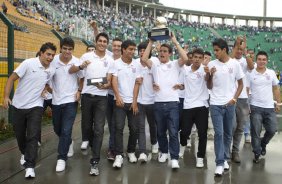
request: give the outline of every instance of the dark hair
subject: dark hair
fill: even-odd
[[[141,42],[138,46],[138,54],[140,50],[145,49],[147,48],[148,42]]]
[[[268,60],[268,56],[267,52],[263,51],[259,51],[256,55],[256,60],[259,55],[263,55],[266,56],[267,60]]]
[[[171,54],[172,52],[172,47],[168,44],[165,43],[161,45],[161,47],[165,47],[168,48],[169,53]]]
[[[66,37],[61,40],[60,41],[60,48],[62,48],[64,46],[69,46],[73,48],[74,48],[75,44],[73,39],[70,37]]]
[[[126,49],[130,46],[136,46],[136,43],[131,40],[126,40],[122,42],[121,47],[121,52],[123,55],[123,49]]]
[[[223,50],[225,47],[227,55],[229,52],[229,48],[227,42],[221,38],[217,38],[219,39],[215,39],[212,43],[213,46],[217,46],[221,49]]]
[[[199,54],[203,56],[204,56],[204,52],[203,49],[199,48],[197,48],[193,50],[192,54],[194,55],[195,54]]]
[[[212,54],[208,51],[204,51],[204,55],[212,56],[210,55]]]
[[[47,49],[50,49],[56,52],[57,48],[56,47],[53,43],[49,42],[48,42],[46,43],[45,43],[41,46],[40,51],[40,52],[44,53]]]
[[[39,50],[36,54],[36,57],[40,56],[40,52]]]
[[[87,46],[87,50],[90,48],[95,48],[95,45],[91,44]]]
[[[142,49],[146,49],[148,45],[148,43],[146,40],[145,42],[141,42],[138,46],[138,55],[139,53]],[[151,58],[151,54],[152,55],[150,50],[149,58]]]
[[[107,39],[107,43],[109,43],[109,38],[108,34],[107,34],[103,32],[101,33],[99,33],[95,38],[95,40],[96,44],[100,36],[101,37],[105,37]]]
[[[117,37],[113,39],[112,42],[117,41],[123,42],[121,41],[123,40]]]

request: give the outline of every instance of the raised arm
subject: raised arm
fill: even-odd
[[[150,60],[149,59],[150,54],[152,49],[153,41],[151,40],[149,40],[149,42],[142,57],[143,58],[140,58],[142,62],[144,62],[148,68],[151,68],[152,66],[152,61]]]
[[[172,33],[171,34],[171,40],[172,42],[175,46],[178,51],[180,57],[178,61],[179,66],[183,66],[188,60],[187,54],[186,52],[181,46],[176,39],[175,35]]]

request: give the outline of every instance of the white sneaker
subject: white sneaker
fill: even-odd
[[[154,154],[158,153],[159,149],[158,151],[159,147],[158,143],[157,143],[153,145],[152,146],[152,153]]]
[[[26,168],[25,171],[26,171],[25,178],[34,178],[35,176],[34,168]]]
[[[74,153],[73,144],[73,140],[69,147],[69,150],[67,155],[68,157],[72,157]]]
[[[204,159],[202,158],[197,158],[196,161],[196,166],[197,168],[201,168],[204,167]]]
[[[20,160],[20,164],[23,166],[25,163],[26,162],[23,154],[22,153]]]
[[[215,172],[215,176],[222,176],[224,170],[223,166],[216,166]]]
[[[158,160],[158,161],[162,163],[163,163],[164,161],[165,163],[168,158],[168,154],[166,153],[159,153]]]
[[[187,148],[191,148],[192,144],[191,146],[191,139],[188,139],[187,142]]]
[[[127,153],[129,160],[129,162],[134,163],[138,162],[137,161],[137,157],[136,159],[135,153]]]
[[[88,147],[89,141],[83,141],[81,145],[81,150],[86,150]]]
[[[139,156],[138,161],[142,162],[143,163],[147,162],[148,159],[146,154],[145,153],[141,153]]]
[[[65,170],[66,163],[65,160],[59,159],[58,161],[57,159],[56,172],[61,172]]]
[[[185,146],[180,145],[179,157],[182,158],[183,158],[185,150]]]
[[[228,162],[226,161],[224,161],[224,170],[228,171],[230,167],[229,166]]]
[[[120,155],[116,155],[115,160],[113,164],[113,167],[120,168],[121,168],[121,167],[123,163],[123,157]]]
[[[41,147],[41,142],[38,141],[38,146]]]
[[[180,168],[178,160],[174,159],[171,160],[171,165],[172,169],[176,169]]]

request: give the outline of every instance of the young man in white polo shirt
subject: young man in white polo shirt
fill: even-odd
[[[206,152],[207,139],[208,117],[209,111],[208,109],[209,105],[208,103],[209,95],[206,83],[206,78],[205,80],[206,73],[202,64],[204,57],[204,51],[201,49],[194,49],[193,52],[193,60],[191,66],[184,66],[182,70],[183,70],[183,79],[185,94],[183,109],[183,116],[181,125],[180,140],[180,151],[179,155],[184,155],[185,148],[187,144],[187,140],[191,132],[192,128],[195,122],[198,132],[199,140],[197,156],[196,161],[196,167],[204,167],[204,160]]]
[[[150,139],[152,147],[152,153],[158,153],[157,132],[157,128],[156,121],[155,121],[153,109],[154,99],[153,78],[151,70],[146,66],[146,63],[142,62],[142,57],[148,44],[148,42],[143,42],[138,45],[138,50],[139,58],[136,59],[136,62],[138,62],[138,70],[140,71],[142,78],[142,83],[140,84],[138,97],[137,101],[139,104],[139,110],[138,108],[139,117],[138,121],[139,129],[138,128],[139,134],[138,139],[139,149],[141,153],[139,156],[138,160],[145,162],[147,162],[146,147],[146,141],[145,124],[145,120],[146,118],[149,125],[150,137]],[[151,60],[155,60],[156,62],[157,58],[155,57],[150,57]]]
[[[232,140],[233,118],[235,114],[235,106],[237,99],[241,92],[243,88],[243,84],[242,79],[244,75],[239,63],[233,59],[228,56],[229,49],[226,41],[222,39],[216,39],[213,43],[214,54],[217,59],[210,62],[205,69],[207,72],[207,86],[210,90],[210,111],[215,133],[214,138],[215,151],[216,159],[216,165],[215,176],[222,176],[224,170],[229,170],[229,166],[227,162],[230,157],[230,145]],[[238,85],[236,89],[236,82],[238,82]]]
[[[79,85],[78,86],[79,73],[82,78],[82,72],[78,73],[70,74],[69,71],[72,65],[77,65],[79,61],[76,57],[72,55],[74,49],[75,43],[70,37],[65,37],[60,42],[60,54],[56,55],[53,62],[52,62],[51,66],[55,71],[51,81],[52,87],[52,112],[54,131],[59,138],[58,149],[57,163],[56,168],[56,172],[60,172],[65,170],[67,158],[73,156],[73,142],[71,137],[72,133],[72,130],[77,110],[78,102],[80,98],[80,91],[78,91]]]
[[[89,142],[92,149],[92,157],[90,161],[91,166],[90,170],[90,174],[95,176],[99,175],[99,169],[100,153],[102,145],[104,130],[106,112],[107,102],[107,98],[108,90],[111,85],[111,74],[110,70],[113,65],[113,60],[110,56],[106,54],[106,50],[109,42],[109,36],[105,33],[99,33],[96,37],[96,51],[94,52],[84,54],[80,59],[80,66],[73,66],[69,72],[77,72],[82,69],[84,74],[84,79],[82,92],[81,107],[82,119],[81,121],[83,134]],[[107,78],[106,83],[100,82],[91,84],[91,79],[100,79],[103,78]]]
[[[46,84],[50,79],[54,72],[49,66],[53,59],[55,55],[56,51],[56,46],[49,42],[42,45],[40,49],[40,56],[36,58],[27,59],[23,61],[19,67],[15,69],[15,70],[9,78],[6,85],[5,90],[3,106],[7,109],[11,104],[13,121],[13,126],[18,144],[19,149],[22,155],[20,162],[26,169],[25,178],[34,178],[35,176],[34,168],[35,168],[37,154],[38,144],[38,136],[40,132],[43,110],[43,104],[44,98],[41,97],[42,92],[44,89]],[[19,78],[19,82],[12,101],[11,101],[9,97],[12,87],[14,83]]]
[[[114,93],[112,89],[110,88],[108,91],[108,100],[107,105],[106,116],[108,124],[109,132],[109,146],[107,154],[107,159],[109,160],[113,160],[115,159],[115,155],[114,151],[115,147],[115,127],[113,114],[114,108]],[[122,40],[118,38],[114,38],[112,41],[112,57],[114,61],[117,61],[121,56],[121,48]]]
[[[239,154],[240,143],[244,132],[244,127],[249,121],[249,110],[248,97],[246,87],[246,76],[243,79],[243,84],[244,86],[242,91],[240,95],[237,100],[235,111],[234,121],[233,125],[234,125],[233,129],[234,133],[233,132],[232,151],[232,161],[236,163],[240,163],[241,161]],[[242,36],[238,36],[235,42],[234,47],[232,52],[233,54],[234,59],[239,63],[241,67],[243,72],[245,75],[254,68],[254,64],[252,59],[247,55],[249,57],[245,58],[243,56],[244,51],[245,53],[246,44],[246,40]]]
[[[133,104],[137,104],[137,100],[138,88],[136,82],[136,80],[140,78],[140,75],[138,69],[138,63],[133,58],[136,49],[136,45],[132,40],[127,40],[122,43],[121,48],[122,54],[121,58],[114,63],[114,69],[112,81],[112,86],[115,96],[114,118],[115,126],[115,152],[116,156],[112,167],[121,168],[123,161],[123,132],[125,124],[125,118],[127,117],[128,121],[129,133],[127,152],[129,160],[132,163],[137,162],[137,159],[135,155],[136,144],[138,135],[138,128],[137,121],[138,117],[137,106],[134,107]]]
[[[267,53],[263,51],[259,51],[256,56],[256,61],[257,65],[256,69],[252,70],[247,77],[247,88],[251,91],[250,104],[251,111],[250,115],[251,123],[251,142],[254,154],[253,162],[257,164],[260,160],[260,156],[266,155],[266,146],[270,141],[275,134],[277,130],[277,123],[276,112],[278,113],[280,110],[281,101],[280,98],[279,81],[274,71],[266,67],[268,61],[268,57]],[[265,129],[264,137],[260,138],[262,128],[262,125]],[[276,105],[274,102],[275,99]]]
[[[173,87],[177,84],[179,84],[179,74],[182,66],[186,63],[188,59],[186,53],[177,41],[175,37],[172,32],[170,39],[175,46],[179,54],[180,59],[172,61],[170,59],[172,52],[172,47],[167,44],[162,44],[160,48],[159,55],[159,61],[155,63],[149,60],[149,55],[154,41],[150,40],[142,59],[152,71],[154,80],[155,92],[155,96],[154,113],[157,124],[158,139],[159,147],[160,151],[158,159],[159,162],[165,162],[168,158],[168,151],[170,152],[171,162],[171,168],[176,169],[180,167],[178,162],[179,156],[179,141],[178,137],[179,125],[179,107],[178,109],[179,98],[178,91]],[[167,130],[169,133],[169,140],[168,142],[167,135]]]

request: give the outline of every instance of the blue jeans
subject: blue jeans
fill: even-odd
[[[168,145],[171,158],[172,159],[178,159],[179,157],[179,140],[178,136],[179,124],[179,112],[178,103],[180,102],[155,102],[154,107],[155,118],[157,123],[157,127],[158,141],[161,153],[168,153]],[[169,133],[169,142],[168,144],[167,134],[167,130]]]
[[[259,154],[260,156],[261,151],[261,147],[266,147],[266,146],[275,134],[277,130],[277,123],[276,114],[274,110],[274,108],[263,108],[251,105],[251,115],[250,113],[251,121],[251,134],[252,142],[251,142],[254,154]],[[265,133],[262,139],[260,136],[260,135],[262,127],[263,125],[265,129]]]
[[[72,141],[72,137],[71,139],[73,125],[76,115],[78,103],[76,102],[70,102],[72,103],[68,103],[59,105],[53,105],[52,110],[53,121],[54,131],[59,137],[58,151],[58,155],[57,159],[67,160],[67,154],[69,150],[69,147]]]
[[[233,121],[233,120],[235,113],[235,105],[227,105],[229,106],[223,105],[211,105],[210,108],[211,116],[214,128],[215,133],[214,138],[214,147],[215,151],[216,159],[215,161],[217,166],[222,166],[224,165],[224,161],[230,158],[230,147],[232,139]]]

